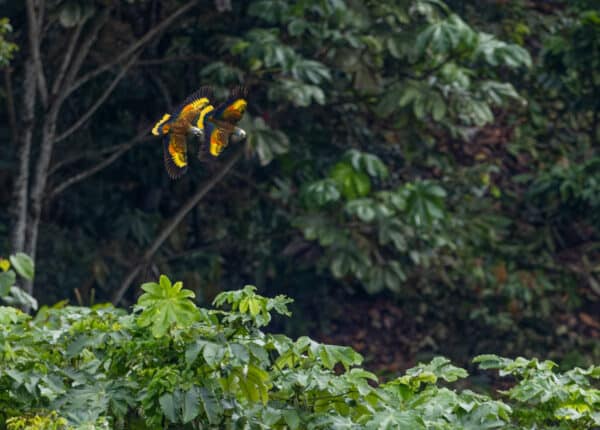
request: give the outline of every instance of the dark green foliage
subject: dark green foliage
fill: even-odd
[[[0,307],[0,427],[10,430],[124,428],[150,429],[167,428],[334,429],[458,429],[536,428],[580,429],[599,424],[600,391],[591,385],[600,377],[600,368],[594,367],[557,374],[552,371],[553,363],[520,358],[515,361],[494,356],[480,356],[475,359],[483,369],[500,369],[501,375],[515,375],[520,383],[507,392],[505,402],[468,390],[454,390],[446,385],[468,377],[468,373],[440,356],[406,371],[404,375],[382,384],[375,375],[359,367],[363,358],[349,347],[322,344],[303,336],[295,341],[281,334],[266,334],[259,329],[269,321],[271,311],[288,316],[289,299],[282,296],[271,299],[256,295],[252,286],[221,294],[214,300],[217,307],[227,306],[230,310],[198,309],[190,299],[193,293],[162,275],[159,283],[146,284],[133,314],[105,305],[90,308],[59,305],[42,308],[34,318],[10,307]],[[153,315],[153,325],[148,324],[148,315]]]
[[[14,54],[17,49],[17,45],[6,40],[6,36],[12,32],[12,27],[8,19],[3,17],[4,18],[0,18],[0,67],[8,66],[9,62],[13,58]]]
[[[338,292],[381,295],[407,309],[407,316],[431,336],[422,353],[442,352],[466,358],[485,351],[562,358],[568,353],[576,363],[590,363],[600,357],[599,328],[580,315],[596,315],[600,294],[599,253],[600,32],[597,2],[489,1],[482,7],[459,0],[333,1],[233,0],[231,12],[217,13],[212,1],[200,2],[141,50],[140,60],[81,130],[55,145],[37,252],[36,297],[45,304],[67,297],[84,305],[109,299],[167,221],[202,182],[212,177],[221,162],[197,163],[186,178],[172,184],[163,172],[160,142],[135,144],[106,168],[54,196],[49,191],[115,154],[138,130],[147,129],[173,104],[205,84],[214,85],[219,99],[232,86],[244,83],[250,88],[249,105],[242,127],[248,132],[247,157],[195,207],[141,271],[140,282],[158,272],[176,273],[204,304],[221,292],[252,281],[271,294],[284,293],[298,297],[296,325],[320,326],[328,321],[322,302],[336,302]],[[115,6],[82,69],[87,72],[114,59],[115,52],[134,42],[185,1],[158,1],[109,1]],[[48,24],[42,51],[46,76],[56,76],[70,34],[83,22],[85,34],[106,8],[105,1],[46,1]],[[123,66],[119,64],[79,89],[59,114],[59,130],[63,130],[91,106]],[[10,64],[20,72],[27,49],[25,2],[5,2],[20,50]],[[12,204],[11,187],[18,171],[16,144],[8,146],[0,165],[0,204]],[[11,218],[0,210],[1,251],[7,255]],[[144,324],[157,335],[162,331],[149,307]],[[17,104],[24,91],[19,72],[12,75]],[[1,92],[0,117],[8,119],[7,94]],[[186,391],[162,402],[185,405]],[[181,298],[175,290],[165,301],[176,309]],[[0,137],[10,136],[6,120],[0,122]],[[15,281],[5,277],[0,292]],[[192,391],[189,398],[203,398],[203,392]],[[197,322],[199,316],[189,314],[184,320]],[[134,303],[133,292],[124,301]]]
[[[23,253],[18,253],[10,256],[8,260],[0,257],[0,300],[13,305],[22,306],[36,310],[38,306],[37,300],[16,285],[17,278],[17,274],[26,280],[32,281],[34,277],[34,264],[32,259],[27,255]]]

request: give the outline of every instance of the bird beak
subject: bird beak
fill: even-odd
[[[190,132],[194,135],[199,137],[201,140],[204,136],[204,131],[201,129],[197,127],[193,126],[190,127]]]
[[[230,138],[231,142],[234,143],[238,143],[246,139],[247,135],[245,131],[241,128],[237,127],[236,126]]]

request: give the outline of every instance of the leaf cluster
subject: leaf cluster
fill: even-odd
[[[146,284],[134,312],[130,314],[110,306],[87,308],[59,305],[42,308],[34,318],[10,307],[0,308],[0,352],[3,364],[0,368],[0,427],[12,430],[25,429],[162,428],[334,429],[362,428],[381,429],[529,428],[542,423],[568,429],[587,423],[597,423],[598,390],[591,388],[589,378],[599,378],[598,368],[574,369],[562,375],[552,374],[552,363],[486,356],[475,358],[482,368],[499,368],[503,374],[517,375],[522,380],[507,393],[510,404],[468,390],[460,391],[438,385],[441,380],[451,383],[468,376],[467,372],[440,357],[406,371],[405,375],[382,384],[375,375],[361,368],[362,357],[350,348],[319,343],[303,336],[295,341],[283,335],[263,333],[260,329],[268,320],[271,311],[286,315],[289,298],[279,297],[271,299],[256,295],[254,287],[223,293],[215,299],[215,306],[230,305],[231,311],[198,309],[190,299],[191,293],[162,275],[159,283]]]

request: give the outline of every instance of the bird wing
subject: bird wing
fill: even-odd
[[[220,121],[224,121],[234,125],[240,121],[247,107],[247,98],[248,92],[247,88],[243,86],[239,86],[232,89],[228,98],[225,102],[218,106],[210,116]]]
[[[176,108],[171,115],[173,118],[177,118],[184,113],[191,111],[198,112],[202,110],[206,106],[210,104],[214,97],[212,88],[209,86],[203,86],[197,91],[188,96],[183,102],[183,103]]]
[[[181,177],[187,170],[187,153],[186,136],[184,135],[170,133],[172,134],[164,137],[164,161],[166,170],[170,178],[175,179]]]
[[[209,148],[210,154],[216,157],[220,155],[224,148],[228,145],[231,134],[235,131],[235,126],[241,119],[246,109],[247,103],[247,89],[241,86],[233,89],[230,93],[229,98],[215,109],[206,107],[206,112],[202,111],[199,118],[203,122],[198,124],[198,128],[203,128],[205,137],[205,141]]]
[[[215,157],[219,156],[228,143],[231,132],[226,129],[217,126],[211,121],[206,121],[205,136],[206,144],[208,145],[210,154]]]
[[[169,129],[169,124],[171,121],[171,115],[169,114],[164,114],[162,118],[156,123],[152,129],[152,134],[156,136],[167,134]]]

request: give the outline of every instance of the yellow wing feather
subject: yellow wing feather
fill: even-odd
[[[165,137],[164,148],[164,155],[165,167],[169,176],[174,179],[183,175],[187,169],[187,154],[186,135],[172,134]]]
[[[171,114],[164,114],[162,118],[155,124],[152,130],[152,134],[156,136],[158,136],[162,134],[163,134],[167,133],[161,129],[160,128],[163,124],[171,118]]]
[[[226,146],[228,142],[229,134],[224,130],[219,128],[215,128],[212,132],[210,138],[210,154],[216,157],[220,155],[220,154]]]
[[[214,106],[210,105],[208,105],[201,110],[197,121],[197,127],[202,130],[204,129],[204,120],[207,114],[213,111],[214,110]]]
[[[242,117],[245,112],[247,105],[247,101],[244,99],[237,99],[232,103],[228,106],[227,106],[223,112],[223,118],[224,120],[232,123],[236,123],[240,121]]]

